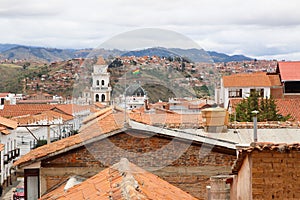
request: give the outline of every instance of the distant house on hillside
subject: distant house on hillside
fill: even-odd
[[[273,74],[268,74],[264,72],[257,72],[259,73],[243,74],[235,74],[228,76],[223,76],[221,80],[221,86],[219,90],[219,94],[215,96],[219,98],[216,99],[217,104],[223,104],[225,108],[229,108],[229,99],[237,99],[246,98],[250,96],[251,92],[255,91],[259,92],[260,96],[265,98],[271,96],[280,96],[280,91],[282,91],[282,87],[280,82],[279,75]]]
[[[295,97],[299,97],[300,95],[300,62],[298,61],[296,62],[278,62],[277,68],[277,72],[280,76],[280,80],[283,86],[283,93],[284,97],[290,97],[288,98]]]

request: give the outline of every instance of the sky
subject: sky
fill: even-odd
[[[95,48],[114,37],[125,32],[148,28],[162,29],[175,32],[189,38],[202,48],[229,54],[242,54],[260,59],[295,60],[300,60],[300,14],[299,9],[300,1],[294,0],[169,0],[92,0],[17,0],[0,0],[0,43],[8,43],[55,48]]]

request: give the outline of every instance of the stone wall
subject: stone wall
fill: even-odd
[[[103,168],[120,161],[120,158],[125,157],[130,161],[147,170],[196,197],[200,199],[205,199],[206,195],[206,187],[209,183],[210,177],[219,174],[226,174],[230,173],[232,164],[235,159],[235,151],[209,146],[205,147],[198,143],[192,143],[187,141],[170,138],[160,135],[153,135],[134,131],[130,131],[126,133],[121,133],[108,138],[67,152],[58,156],[49,158],[41,163],[42,167],[41,177],[44,183],[42,183],[44,188],[43,192],[52,187],[66,177],[75,174],[87,176],[88,172],[91,175],[97,173]]]

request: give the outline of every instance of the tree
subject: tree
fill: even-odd
[[[29,64],[31,63],[27,62],[23,65],[23,69],[25,70],[31,65]]]
[[[275,101],[272,97],[268,98],[268,97],[264,99],[263,97],[260,97],[258,92],[252,92],[248,98],[247,99],[243,99],[241,103],[239,103],[236,107],[236,120],[239,121],[244,122],[248,122],[253,121],[252,116],[253,118],[252,111],[256,110],[259,111],[258,117],[258,121],[285,121],[291,118],[291,116],[290,115],[284,116],[278,113],[277,107]],[[233,116],[231,116],[231,120],[234,121]]]

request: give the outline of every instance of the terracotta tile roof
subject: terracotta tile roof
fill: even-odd
[[[67,190],[68,191],[55,190],[41,198],[41,200],[60,200],[83,199],[97,199],[101,200],[114,199],[133,199],[148,200],[152,199],[163,200],[187,200],[187,199],[191,200],[196,199],[187,193],[165,181],[161,179],[157,176],[146,171],[131,163],[126,159],[122,158],[120,162],[102,171],[96,175],[81,183]]]
[[[3,151],[5,146],[4,144],[0,144],[0,151]]]
[[[277,74],[269,74],[266,76],[268,76],[271,83],[271,86],[281,86],[282,85],[280,80],[280,76]]]
[[[296,62],[278,62],[278,67],[280,74],[282,82],[283,81],[300,81],[300,62],[298,61]]]
[[[45,157],[51,154],[52,155],[59,152],[64,150],[65,148],[69,148],[74,147],[79,145],[83,145],[83,142],[86,142],[94,138],[102,135],[108,133],[119,130],[121,131],[123,127],[123,122],[124,121],[120,120],[119,113],[112,114],[112,109],[108,110],[104,110],[101,115],[97,118],[91,121],[86,124],[80,129],[79,134],[42,146],[31,151],[17,160],[13,165],[16,166],[28,163]]]
[[[95,107],[98,108],[102,109],[106,107],[105,105],[99,102],[94,103]]]
[[[84,124],[88,124],[87,123],[94,120],[100,116],[104,113],[111,111],[112,111],[112,107],[108,107],[101,110],[99,110],[96,112],[91,114],[84,119],[82,123]]]
[[[0,116],[9,118],[12,117],[21,116],[31,114],[37,114],[42,112],[43,111],[50,110],[55,107],[53,106],[55,105],[41,104],[18,104],[16,105],[5,105],[3,109],[0,110]]]
[[[269,87],[271,86],[271,82],[269,78],[266,73],[260,72],[259,73],[243,74],[235,74],[228,76],[223,76],[222,78],[224,87]]]
[[[4,127],[0,127],[0,132],[5,135],[11,134],[10,133],[10,131]]]
[[[179,114],[167,113],[157,114],[137,112],[130,112],[129,115],[130,119],[138,122],[150,125],[159,126],[164,126],[170,128],[198,128],[202,126],[202,118],[201,114]]]
[[[59,105],[55,105],[53,109],[52,107],[53,110],[58,110],[65,113],[66,114],[70,115],[74,115],[74,113],[86,110],[89,110],[90,108],[90,107],[85,105],[69,104],[57,104]]]
[[[278,113],[279,113],[285,116],[289,114],[293,117],[289,120],[300,121],[300,109],[299,111],[300,105],[300,99],[276,99],[276,103],[278,111]]]
[[[254,151],[256,150],[260,152],[263,151],[277,151],[282,153],[289,152],[293,150],[298,151],[300,151],[300,143],[288,144],[284,143],[278,144],[262,142],[257,142],[259,143],[252,143],[251,142],[250,147],[243,148],[239,150],[238,157],[234,164],[232,168],[232,172],[235,173],[237,173],[242,165],[243,161],[246,156],[246,155],[250,154]]]
[[[5,97],[9,94],[11,93],[0,93],[0,97]]]
[[[51,110],[47,111],[44,111],[41,113],[34,115],[29,115],[17,117],[10,118],[15,121],[19,124],[25,125],[23,124],[31,124],[39,121],[46,120],[51,121],[56,119],[60,119],[61,118],[65,123],[65,121],[69,121],[73,119],[73,116],[67,115],[63,113],[61,113]]]
[[[11,129],[16,129],[18,125],[17,122],[3,117],[0,117],[0,125],[5,126],[3,127],[7,127]]]

